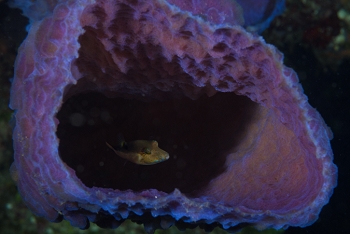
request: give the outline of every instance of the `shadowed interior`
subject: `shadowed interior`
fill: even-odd
[[[164,101],[145,102],[137,100],[118,98],[108,98],[99,93],[85,93],[73,96],[64,103],[57,116],[60,122],[58,126],[57,135],[60,140],[59,151],[61,158],[71,167],[86,186],[90,187],[94,186],[124,190],[130,189],[137,191],[151,188],[166,192],[171,192],[177,187],[181,192],[189,194],[204,188],[213,178],[225,171],[225,160],[228,152],[233,152],[238,147],[240,140],[257,104],[245,97],[236,95],[232,93],[218,93],[210,98],[204,95],[195,101],[186,97]],[[106,146],[105,141],[115,146],[118,144],[118,134],[123,134],[126,141],[143,140],[157,140],[160,148],[170,153],[170,159],[159,164],[147,166],[137,165],[119,157],[110,149]]]
[[[211,180],[226,170],[225,165],[226,155],[236,150],[257,104],[246,97],[238,96],[233,93],[217,93],[217,90],[233,90],[227,84],[224,77],[216,81],[213,87],[208,80],[207,71],[214,67],[212,57],[207,53],[197,61],[192,54],[184,54],[180,57],[176,53],[169,55],[169,51],[160,44],[155,32],[160,29],[150,20],[147,12],[141,14],[139,20],[134,17],[135,9],[125,4],[117,4],[115,16],[106,29],[104,22],[107,16],[105,10],[98,6],[92,6],[84,11],[89,15],[84,22],[90,22],[84,28],[85,32],[79,37],[79,56],[73,63],[72,70],[79,83],[66,88],[63,105],[57,116],[59,120],[57,135],[60,140],[59,151],[61,157],[76,173],[86,186],[138,191],[151,188],[170,193],[176,188],[185,193],[190,194],[203,189]],[[160,148],[168,152],[171,159],[158,164],[149,166],[136,165],[119,157],[107,146],[106,141],[113,146],[118,146],[118,137],[121,133],[126,141],[145,140],[157,140]],[[186,41],[186,47],[190,47],[189,35],[178,36],[178,43]],[[167,25],[160,26],[164,37],[172,38]],[[154,34],[147,32],[144,36],[137,28],[148,28],[154,29]],[[91,21],[96,18],[99,22]],[[156,10],[153,14],[158,14]],[[224,66],[219,67],[224,70]]]

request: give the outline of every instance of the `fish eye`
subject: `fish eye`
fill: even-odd
[[[142,152],[147,154],[151,154],[151,150],[148,148],[142,148],[141,152],[142,150]]]

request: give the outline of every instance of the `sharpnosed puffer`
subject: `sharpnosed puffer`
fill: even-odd
[[[154,140],[137,140],[129,142],[122,141],[115,149],[110,144],[106,142],[106,145],[110,148],[119,156],[136,164],[143,165],[151,165],[159,163],[165,161],[169,159],[169,154],[163,150],[158,147],[158,142]]]

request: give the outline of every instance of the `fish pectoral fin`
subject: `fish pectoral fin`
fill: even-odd
[[[120,148],[122,149],[126,149],[127,151],[128,147],[127,142],[123,141],[120,143]]]

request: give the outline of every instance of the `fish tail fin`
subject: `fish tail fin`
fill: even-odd
[[[105,142],[108,147],[115,151],[118,150],[120,150],[127,147],[126,143],[127,142],[123,141],[121,142],[115,147],[114,147],[107,142]]]
[[[124,139],[122,135],[123,134],[118,134],[117,140],[118,140],[116,145],[115,146],[114,148],[111,144],[110,145],[107,141],[106,144],[109,148],[110,148],[115,151],[124,150],[122,149],[127,149],[127,144]]]
[[[105,142],[107,146],[113,150],[115,149],[107,142]]]

